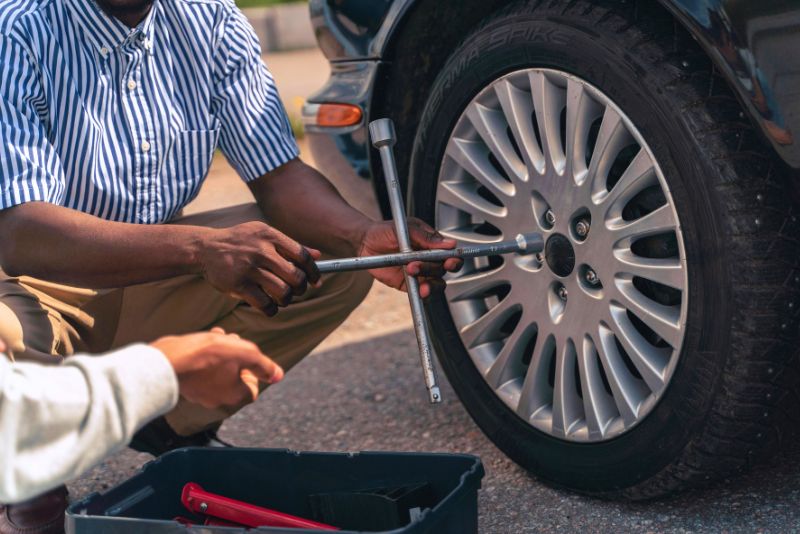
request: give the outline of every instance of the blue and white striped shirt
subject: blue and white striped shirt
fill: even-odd
[[[71,208],[109,220],[134,223],[158,223],[168,221],[196,195],[206,175],[217,144],[245,181],[252,181],[298,156],[298,150],[272,77],[260,57],[259,43],[250,25],[231,0],[156,0],[146,19],[133,30],[103,12],[93,0],[0,0],[0,210],[37,200]]]

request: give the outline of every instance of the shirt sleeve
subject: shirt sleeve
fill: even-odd
[[[28,52],[15,38],[0,34],[0,120],[0,210],[28,202],[39,201],[60,204],[64,196],[65,182],[60,161],[48,138],[43,118],[47,115],[46,100],[39,76],[39,71]]]
[[[299,152],[285,109],[279,97],[274,80],[260,56],[260,45],[252,27],[238,8],[231,6],[231,11],[222,28],[214,63],[215,80],[214,105],[216,113],[221,122],[220,147],[226,157],[246,182],[252,181],[297,157]]]
[[[145,345],[135,345],[103,356],[72,356],[60,365],[47,366],[30,363],[13,363],[0,354],[0,463],[3,467],[0,477],[0,502],[12,504],[42,493],[77,477],[98,463],[105,457],[125,446],[141,426],[175,406],[178,398],[177,379],[168,361],[160,351]]]

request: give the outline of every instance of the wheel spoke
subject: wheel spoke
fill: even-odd
[[[601,114],[601,107],[588,96],[582,84],[571,78],[568,81],[566,103],[567,107],[566,128],[566,156],[567,172],[572,171],[576,185],[582,184],[587,176],[586,157],[588,135],[592,122]]]
[[[683,289],[685,284],[685,275],[683,266],[679,258],[648,258],[636,255],[629,248],[614,251],[614,255],[617,261],[615,265],[616,276],[625,275],[640,277],[649,280],[677,289]]]
[[[506,263],[496,269],[488,271],[481,271],[447,279],[446,294],[449,300],[453,302],[471,298],[475,298],[484,294],[489,290],[509,282],[506,275],[508,268]]]
[[[554,337],[547,331],[540,329],[537,336],[530,363],[524,380],[517,407],[516,412],[526,420],[533,416],[542,408],[552,402],[552,389],[549,383],[548,377],[551,360],[554,356],[555,344]]]
[[[652,160],[645,149],[641,148],[610,192],[606,188],[605,183],[596,183],[597,190],[592,190],[592,195],[596,204],[606,204],[610,212],[621,213],[623,206],[639,192],[650,186],[658,183]]]
[[[490,151],[494,155],[509,177],[521,181],[527,181],[527,170],[524,163],[519,159],[507,134],[508,125],[502,111],[494,110],[475,101],[468,109],[466,115]]]
[[[577,357],[575,346],[570,339],[557,349],[553,398],[553,434],[567,436],[582,413],[582,402],[578,393],[578,385],[575,380]]]
[[[528,345],[531,339],[536,333],[535,327],[529,323],[526,324],[524,315],[523,318],[509,337],[500,351],[495,361],[490,366],[485,375],[487,382],[494,388],[498,388],[510,379],[514,378],[518,372],[524,371],[522,360],[525,355],[524,352]]]
[[[611,106],[606,106],[592,155],[587,174],[592,177],[593,182],[592,189],[594,191],[605,185],[609,170],[620,151],[630,143],[632,139],[620,116]]]
[[[456,240],[460,243],[473,244],[486,244],[495,243],[503,240],[503,235],[488,235],[474,231],[474,228],[470,226],[460,226],[462,227],[446,228],[440,228],[439,233],[447,238]]]
[[[453,138],[448,145],[447,154],[470,175],[499,197],[514,195],[514,186],[502,177],[489,161],[488,153],[480,143],[461,139]]]
[[[607,427],[618,413],[613,398],[607,392],[604,386],[595,346],[591,338],[587,335],[581,344],[578,364],[582,388],[584,411],[590,439],[600,439],[605,436]]]
[[[496,93],[507,122],[510,127],[528,169],[534,169],[540,174],[544,173],[545,167],[544,157],[537,142],[531,119],[533,112],[533,103],[529,94],[517,88],[508,81],[504,80],[494,86]]]
[[[645,382],[652,391],[658,391],[665,385],[664,377],[665,368],[669,358],[664,356],[664,350],[656,347],[647,342],[636,329],[623,308],[616,306],[612,306],[613,329],[618,339]]]
[[[671,206],[666,204],[638,219],[629,222],[619,218],[610,222],[609,227],[616,235],[618,239],[632,240],[662,233],[676,229],[677,224]]]
[[[445,204],[452,206],[473,216],[474,222],[481,221],[486,221],[491,223],[495,226],[500,226],[500,222],[506,216],[507,210],[505,207],[497,205],[487,200],[478,194],[477,189],[473,184],[467,184],[456,182],[440,182],[437,194],[437,200]]]
[[[535,71],[529,75],[530,84],[538,127],[542,144],[542,153],[546,155],[548,163],[553,167],[558,174],[563,174],[565,166],[565,157],[563,148],[561,144],[561,113],[566,103],[566,96],[564,90],[555,86],[543,72]]]
[[[471,348],[488,341],[496,340],[500,329],[503,325],[513,314],[521,312],[522,306],[520,303],[515,301],[509,296],[502,300],[483,315],[471,323],[461,329],[461,338],[467,348]]]
[[[659,303],[646,296],[638,290],[630,279],[616,279],[617,294],[620,298],[620,305],[628,309],[639,319],[672,347],[677,347],[682,336],[682,330],[679,319],[680,306],[667,306]]]
[[[638,408],[642,399],[646,394],[643,386],[628,370],[616,345],[613,332],[606,327],[601,325],[599,329],[599,342],[596,347],[613,395],[614,401],[626,425],[632,424],[637,420]]]

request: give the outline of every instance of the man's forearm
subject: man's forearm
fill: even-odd
[[[44,366],[27,363],[11,363],[0,353],[0,463],[5,471],[0,484],[0,501],[6,503],[24,500],[71,480],[83,473],[107,455],[127,444],[142,425],[174,407],[178,399],[179,385],[169,361],[156,349],[141,345],[135,345],[104,356],[73,356],[60,366]]]
[[[302,244],[336,256],[355,256],[366,230],[373,221],[348,204],[329,181],[317,171],[298,160],[294,160],[249,185],[269,223]]]
[[[172,225],[139,225],[110,222],[66,208],[38,202],[22,205],[0,212],[0,265],[7,274],[15,276],[26,275],[59,283],[99,289],[125,286],[153,281],[199,271],[197,256],[203,235],[210,230],[199,227]]]

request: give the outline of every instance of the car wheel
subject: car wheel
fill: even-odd
[[[778,379],[792,356],[797,330],[797,235],[786,235],[793,222],[785,172],[756,137],[737,103],[694,43],[680,43],[671,18],[623,4],[578,1],[568,3],[517,3],[506,8],[469,35],[449,59],[434,84],[421,119],[411,161],[413,211],[448,235],[467,243],[496,242],[524,232],[539,231],[546,241],[543,254],[473,259],[449,279],[446,295],[432,298],[428,306],[441,364],[463,403],[482,430],[510,457],[546,481],[584,492],[644,499],[744,469],[771,435],[776,401],[783,391]]]

